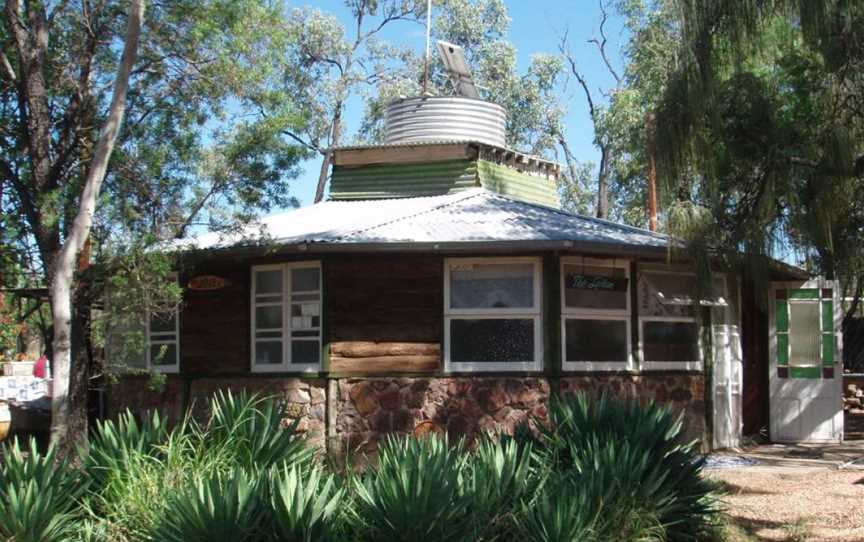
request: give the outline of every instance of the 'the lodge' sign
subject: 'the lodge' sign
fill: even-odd
[[[204,291],[218,290],[225,287],[229,284],[228,280],[218,276],[212,275],[201,275],[191,279],[188,284],[189,290]]]
[[[575,273],[570,273],[566,275],[565,287],[569,289],[612,291],[626,291],[628,278],[618,278],[596,275],[590,275]]]

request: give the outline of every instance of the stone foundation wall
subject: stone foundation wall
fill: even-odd
[[[511,431],[520,423],[534,419],[546,420],[549,398],[554,388],[563,393],[585,391],[599,393],[604,390],[618,397],[644,398],[671,405],[676,412],[684,411],[684,432],[688,439],[697,438],[705,441],[704,379],[700,374],[611,375],[594,374],[559,378],[490,376],[452,377],[380,377],[346,378],[332,380],[279,377],[222,378],[218,377],[182,379],[169,376],[164,390],[158,392],[150,390],[145,379],[126,379],[108,389],[107,414],[114,415],[128,406],[137,412],[158,407],[173,420],[180,419],[184,403],[192,405],[196,413],[217,390],[244,390],[278,396],[285,401],[288,418],[301,420],[299,426],[316,445],[323,446],[329,440],[330,451],[338,455],[374,451],[381,437],[389,433],[438,432],[471,440],[484,431]]]

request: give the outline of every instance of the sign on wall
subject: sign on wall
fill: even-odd
[[[628,278],[619,278],[597,275],[589,275],[578,273],[570,273],[566,275],[565,287],[571,289],[590,290],[613,291],[627,291]]]
[[[201,275],[191,279],[188,284],[189,290],[204,291],[219,290],[229,285],[231,283],[226,279],[213,275]]]

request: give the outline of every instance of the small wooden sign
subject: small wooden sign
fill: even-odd
[[[221,277],[210,275],[201,275],[191,279],[188,284],[188,288],[191,290],[200,291],[209,291],[221,289],[229,285],[229,281]]]
[[[628,279],[624,278],[615,278],[606,276],[588,275],[575,273],[571,273],[566,276],[565,287],[569,289],[612,291],[627,291]]]

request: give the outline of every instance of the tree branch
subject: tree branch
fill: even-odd
[[[607,55],[606,48],[608,40],[605,30],[605,25],[608,19],[608,15],[604,0],[600,0],[599,4],[601,12],[601,20],[599,30],[601,39],[593,38],[588,41],[596,45],[599,51],[601,57],[609,72],[616,81],[616,89],[620,89],[622,86],[622,79],[612,65]]]

